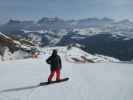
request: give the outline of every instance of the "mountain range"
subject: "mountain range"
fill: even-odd
[[[29,43],[42,47],[49,46],[62,46],[79,44],[82,49],[90,53],[95,54],[100,54],[117,58],[124,61],[128,61],[133,59],[133,54],[132,56],[133,50],[133,22],[127,19],[126,20],[116,21],[112,19],[108,18],[104,18],[100,19],[96,18],[91,18],[76,20],[65,20],[57,17],[53,18],[52,18],[45,17],[41,19],[35,22],[36,21],[26,21],[10,20],[6,23],[2,25],[0,25],[0,32],[1,32],[10,37],[16,40],[21,41],[27,41],[29,45]]]

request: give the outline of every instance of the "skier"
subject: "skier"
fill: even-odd
[[[57,50],[54,49],[51,56],[45,61],[49,64],[50,64],[50,70],[51,72],[48,78],[48,82],[51,82],[52,79],[55,73],[56,73],[56,81],[59,81],[60,79],[60,71],[62,67],[61,60],[60,56],[57,54]]]

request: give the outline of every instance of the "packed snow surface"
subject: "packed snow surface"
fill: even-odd
[[[33,86],[38,84],[41,82],[47,81],[47,78],[49,74],[49,66],[50,65],[46,64],[45,59],[49,56],[44,56],[43,58],[22,60],[14,61],[0,62],[0,100],[133,100],[133,77],[132,79],[133,73],[133,64],[119,63],[81,63],[83,64],[67,62],[65,59],[62,59],[63,66],[62,70],[61,77],[67,77],[71,78],[68,81],[51,85],[28,89],[22,89],[19,91],[4,91],[8,89],[21,88],[29,86]]]

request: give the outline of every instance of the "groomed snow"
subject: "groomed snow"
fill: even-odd
[[[62,77],[69,77],[70,79],[69,81],[62,83],[46,86],[36,88],[27,90],[10,92],[0,92],[0,100],[133,100],[133,69],[132,64],[116,63],[101,63],[79,64],[67,62],[64,58],[62,62],[63,62]],[[32,59],[13,61],[1,62],[0,65],[0,91],[7,89],[15,88],[34,85],[39,84],[39,82],[47,81],[47,77],[49,73],[49,66],[45,62],[46,57],[44,55],[43,59],[39,58],[40,59]]]

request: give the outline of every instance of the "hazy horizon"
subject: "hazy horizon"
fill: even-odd
[[[103,18],[105,17],[117,20],[128,19],[133,20],[133,13],[131,13],[133,8],[133,1],[131,0],[11,0],[0,0],[0,23],[4,23],[8,21],[9,19],[24,20],[38,20],[43,17],[53,17],[57,16],[58,17],[66,20],[75,19],[94,18]]]

